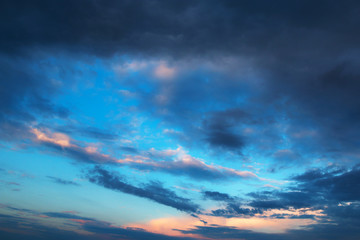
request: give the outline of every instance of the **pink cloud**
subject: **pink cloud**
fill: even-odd
[[[157,150],[153,148],[141,155],[129,155],[120,159],[115,158],[107,154],[102,153],[95,144],[87,144],[73,140],[68,135],[61,133],[53,133],[46,129],[42,130],[33,127],[30,131],[34,134],[36,142],[52,144],[49,146],[60,147],[59,151],[63,154],[83,162],[102,163],[107,163],[125,165],[138,170],[145,171],[160,171],[175,175],[181,175],[204,180],[234,178],[261,179],[255,174],[249,171],[242,171],[218,165],[210,164],[207,163],[203,160],[190,155],[180,147],[176,149]],[[155,160],[151,157],[159,158],[165,160]],[[150,155],[146,155],[145,153],[150,153]],[[80,145],[85,145],[84,147]]]
[[[172,68],[167,66],[168,65],[163,62],[161,62],[154,70],[154,76],[160,79],[165,80],[169,80],[173,78],[176,74],[176,68]]]

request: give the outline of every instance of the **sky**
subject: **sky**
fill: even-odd
[[[1,3],[0,22],[0,239],[40,240],[44,239],[65,240],[121,240],[215,240],[219,239],[266,240],[338,240],[360,239],[360,1],[234,0],[77,0],[47,1],[6,0]]]

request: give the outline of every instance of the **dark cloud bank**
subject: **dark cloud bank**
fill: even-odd
[[[287,134],[292,137],[295,151],[325,153],[338,158],[354,158],[358,152],[359,126],[359,65],[358,53],[359,45],[358,17],[359,5],[357,1],[234,1],[105,1],[64,1],[57,3],[39,0],[34,2],[22,1],[3,1],[1,17],[1,82],[4,87],[1,96],[1,138],[11,139],[19,135],[23,137],[28,122],[36,118],[34,113],[65,118],[71,114],[70,110],[53,103],[49,94],[58,92],[55,86],[29,67],[29,62],[36,62],[35,53],[40,51],[69,53],[72,57],[87,55],[103,58],[123,54],[146,57],[181,59],[199,59],[221,65],[227,65],[226,58],[235,59],[228,71],[234,74],[241,69],[236,59],[246,59],[262,80],[255,90],[249,86],[252,79],[239,80],[226,74],[214,77],[207,82],[190,75],[175,86],[172,99],[167,105],[168,115],[165,119],[170,125],[181,126],[187,135],[222,150],[239,153],[250,143],[265,149],[273,149],[281,140],[280,134],[273,130],[281,115],[287,119]],[[247,125],[261,129],[261,139],[244,136],[238,129]],[[216,102],[229,110],[220,111],[214,116],[199,122],[203,113],[196,110],[212,111]],[[152,111],[155,103],[153,97],[139,92],[146,111]],[[83,134],[110,140],[117,136],[88,129]],[[239,108],[251,118],[250,123],[244,116],[233,112],[233,108]],[[237,104],[239,97],[248,99],[247,104]],[[317,134],[306,137],[306,133],[312,131]],[[155,88],[154,97],[159,89]]]

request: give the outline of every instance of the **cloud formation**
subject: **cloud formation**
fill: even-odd
[[[128,156],[122,159],[117,159],[107,154],[103,154],[95,147],[91,146],[83,147],[77,143],[67,135],[62,133],[52,132],[46,129],[44,131],[34,128],[30,130],[35,136],[37,141],[54,150],[71,158],[84,163],[95,163],[112,164],[125,165],[140,170],[165,172],[174,175],[187,176],[196,179],[210,181],[214,179],[223,180],[234,178],[259,180],[257,175],[249,171],[240,171],[218,165],[212,165],[206,164],[203,160],[193,157],[180,148],[176,150],[171,150],[157,151],[152,149],[142,155]],[[130,149],[131,152],[140,152],[137,150]],[[129,151],[129,147],[122,150]],[[166,160],[156,160],[156,158],[164,159]]]
[[[122,227],[114,226],[108,222],[101,221],[96,219],[83,217],[82,216],[58,212],[51,212],[46,215],[38,215],[54,218],[68,220],[66,223],[70,224],[78,230],[82,230],[80,233],[66,229],[57,228],[37,221],[32,218],[21,216],[16,216],[0,214],[0,219],[2,223],[2,227],[7,227],[0,229],[0,237],[3,239],[23,239],[27,240],[44,239],[52,239],[59,240],[72,239],[89,240],[108,239],[117,239],[126,237],[126,239],[136,240],[145,239],[159,239],[190,240],[197,238],[185,237],[179,237],[153,233],[143,230],[145,229],[138,228]]]
[[[42,160],[36,155],[52,153],[71,159],[74,168],[91,168],[87,176],[90,181],[100,186],[174,208],[199,218],[208,225],[178,229],[180,234],[218,239],[358,239],[360,235],[359,184],[360,140],[360,60],[359,1],[311,0],[295,1],[282,0],[274,1],[196,0],[192,1],[172,0],[76,1],[66,0],[56,3],[46,1],[4,0],[0,12],[0,146],[2,161],[7,168],[29,168],[29,172],[39,172],[37,166],[44,168],[46,164],[29,164],[27,156]],[[43,216],[82,225],[76,230],[92,232],[93,236],[64,232],[25,220],[19,215],[12,216],[1,213],[3,238],[38,239],[63,239],[104,238],[151,239],[166,239],[170,237],[133,228],[115,227],[106,222],[49,209]],[[165,185],[168,178],[202,182],[201,200],[213,205],[211,209],[203,209],[202,203],[180,195],[155,181],[137,185],[107,169],[115,166],[140,171],[150,179],[159,178]],[[272,220],[307,219],[313,224],[279,233],[262,233],[233,226],[213,225],[206,218],[215,218],[227,222],[243,219],[267,218]],[[264,188],[257,184],[273,177],[280,181],[289,180],[282,187]],[[59,178],[46,173],[47,179],[59,184],[76,186],[75,182]],[[3,201],[24,200],[8,191]],[[0,181],[5,184],[18,183],[7,174]],[[224,190],[212,189],[226,181]],[[27,229],[31,235],[20,235]],[[27,215],[35,212],[22,209]],[[8,207],[6,211],[22,210]],[[22,189],[31,184],[21,183]],[[245,181],[249,184],[238,190]],[[3,232],[6,227],[15,231]]]
[[[90,182],[94,183],[107,188],[129,194],[148,199],[167,206],[172,207],[181,211],[192,213],[198,213],[200,210],[200,206],[192,202],[188,199],[179,196],[174,192],[170,190],[163,187],[161,183],[157,182],[151,182],[138,187],[126,182],[126,181],[114,173],[108,171],[104,169],[97,166],[88,173],[88,178]]]
[[[61,178],[51,176],[47,176],[47,178],[51,179],[54,182],[59,184],[68,185],[80,186],[79,184],[73,181],[65,180]]]

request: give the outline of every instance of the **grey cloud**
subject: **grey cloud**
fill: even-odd
[[[183,237],[176,237],[148,232],[140,228],[136,228],[114,227],[109,223],[90,218],[69,214],[52,212],[54,213],[47,213],[52,217],[68,219],[78,219],[91,221],[86,223],[77,225],[71,225],[72,228],[76,228],[78,230],[86,231],[93,234],[81,234],[77,232],[63,229],[57,227],[47,226],[26,217],[19,217],[10,215],[0,214],[0,219],[2,228],[0,231],[0,235],[1,239],[26,240],[44,240],[48,239],[61,240],[71,239],[84,240],[98,240],[106,238],[111,240],[127,238],[132,240],[149,239],[158,239],[189,240],[194,240],[197,238]]]
[[[202,193],[204,194],[203,195],[205,199],[209,199],[217,201],[232,201],[233,199],[234,198],[225,193],[222,193],[214,191],[206,191]]]
[[[133,185],[128,183],[123,179],[114,173],[108,171],[97,166],[87,174],[90,181],[103,187],[122,192],[144,198],[148,199],[153,201],[185,212],[192,213],[196,213],[200,211],[200,207],[189,199],[184,198],[179,196],[174,192],[170,190],[163,187],[161,183],[157,182],[152,182],[139,187]]]
[[[66,180],[56,177],[51,176],[47,176],[47,178],[51,179],[53,182],[64,185],[69,185],[80,186],[79,184],[73,181]]]

